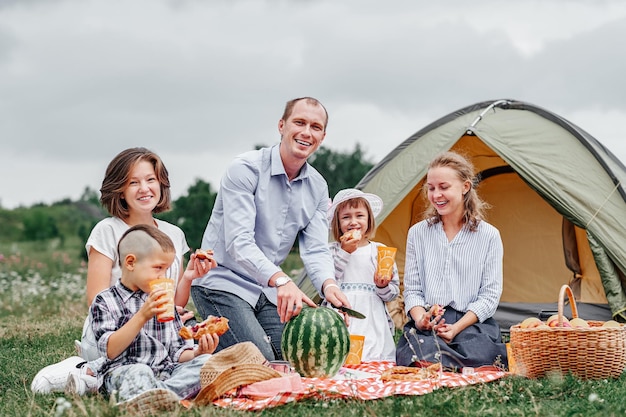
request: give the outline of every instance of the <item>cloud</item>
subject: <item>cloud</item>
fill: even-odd
[[[325,146],[349,151],[358,141],[375,162],[421,127],[459,108],[488,99],[509,98],[531,102],[561,115],[590,132],[626,160],[618,125],[626,110],[625,98],[620,88],[626,64],[620,41],[626,37],[626,4],[616,0],[596,2],[543,0],[502,4],[497,1],[437,3],[405,0],[383,3],[373,0],[252,1],[138,0],[127,2],[99,0],[5,1],[0,7],[0,136],[3,150],[0,156],[0,203],[5,207],[78,197],[86,185],[98,190],[105,167],[113,156],[129,146],[145,146],[159,152],[172,174],[174,195],[182,194],[196,177],[206,180],[216,187],[227,163],[238,153],[278,141],[277,124],[286,100],[308,94],[319,98],[330,111],[330,124]]]

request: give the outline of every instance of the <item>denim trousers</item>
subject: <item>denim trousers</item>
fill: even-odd
[[[492,317],[483,322],[476,323],[466,328],[453,339],[451,343],[447,343],[431,331],[421,331],[417,329],[412,319],[404,326],[403,334],[398,342],[396,353],[396,363],[400,366],[410,366],[421,361],[431,363],[440,362],[444,367],[460,369],[464,367],[478,367],[488,365],[508,367],[506,347],[501,341],[501,337],[499,325]],[[453,324],[462,318],[465,313],[457,311],[446,305],[446,310],[443,317],[448,324]]]
[[[282,359],[281,339],[284,326],[280,321],[276,305],[270,302],[262,292],[255,307],[236,295],[228,292],[212,290],[199,286],[192,286],[191,293],[194,303],[202,318],[206,319],[209,315],[225,317],[229,319],[230,330],[221,336],[216,352],[239,342],[252,341],[269,361]]]
[[[177,364],[170,375],[155,375],[153,370],[147,364],[137,364],[123,365],[108,372],[104,379],[104,387],[107,393],[111,393],[117,390],[117,398],[119,402],[124,401],[144,392],[153,389],[162,388],[171,390],[182,399],[195,397],[200,390],[201,386],[200,377],[200,371],[205,362],[210,359],[211,355],[207,354],[203,354],[187,362]]]

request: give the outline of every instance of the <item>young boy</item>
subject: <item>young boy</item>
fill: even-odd
[[[200,389],[200,368],[215,350],[219,340],[218,335],[204,335],[195,348],[192,340],[183,340],[178,333],[183,325],[177,313],[173,321],[157,322],[156,315],[167,310],[160,298],[165,295],[165,289],[150,291],[150,281],[162,277],[176,256],[174,246],[170,238],[156,227],[147,225],[136,225],[127,230],[117,244],[122,273],[121,277],[114,286],[99,293],[91,306],[92,326],[96,337],[99,353],[107,359],[98,372],[98,383],[100,391],[106,395],[116,394],[120,407],[142,413],[152,412],[158,409],[173,409],[180,400],[194,397]]]

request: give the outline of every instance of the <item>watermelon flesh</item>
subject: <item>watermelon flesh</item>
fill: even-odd
[[[299,315],[295,316],[286,324],[282,335],[281,344],[284,359],[289,361],[291,365],[300,375],[311,378],[316,377],[322,378],[334,376],[345,362],[350,346],[349,332],[341,316],[332,309],[325,307],[304,307]]]

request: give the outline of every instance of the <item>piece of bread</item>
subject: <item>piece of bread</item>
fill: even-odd
[[[340,242],[351,239],[355,239],[360,240],[362,236],[361,231],[357,229],[352,229],[354,230],[350,230],[340,237]]]
[[[221,337],[229,328],[228,319],[224,317],[207,316],[207,319],[200,323],[198,323],[192,326],[185,326],[179,331],[179,335],[184,339],[200,339],[205,334],[216,334]]]
[[[437,378],[442,370],[440,363],[434,363],[427,367],[422,367],[424,368],[417,367],[395,366],[384,371],[381,376],[382,382],[395,381],[418,381],[431,378]]]
[[[444,314],[445,310],[442,305],[436,304],[435,304],[431,307],[430,312],[432,316],[441,316]]]
[[[214,254],[213,250],[209,249],[204,250],[202,249],[197,249],[195,252],[196,258],[203,260],[212,260]]]

